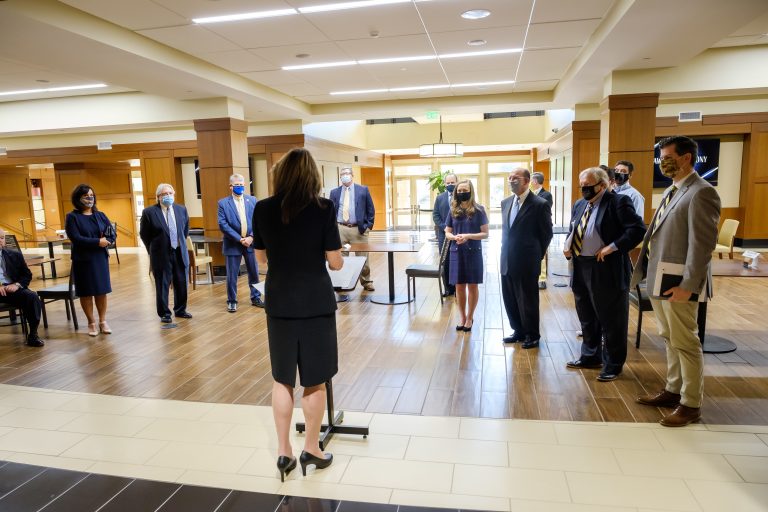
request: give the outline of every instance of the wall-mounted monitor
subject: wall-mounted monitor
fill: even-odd
[[[694,166],[697,173],[715,187],[718,182],[720,143],[720,138],[693,138],[698,146],[698,153],[697,160]],[[659,168],[660,156],[659,142],[664,138],[657,138],[654,148],[654,171],[653,188],[665,188],[672,184],[672,180],[664,176]]]

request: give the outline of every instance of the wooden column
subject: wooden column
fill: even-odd
[[[571,125],[573,136],[572,156],[571,193],[571,204],[582,197],[579,182],[579,175],[582,170],[599,165],[600,159],[601,122],[596,120],[588,121],[573,121]]]
[[[629,160],[635,165],[631,183],[645,198],[645,209],[643,216],[646,222],[650,221],[652,209],[653,175],[653,160],[655,137],[656,113],[659,97],[659,93],[612,95],[601,101],[601,119],[600,152],[609,166],[613,166],[617,160]]]
[[[174,156],[173,150],[167,149],[159,150],[147,150],[139,152],[141,167],[144,202],[146,207],[156,204],[157,200],[155,193],[158,185],[161,183],[166,183],[173,186],[175,193],[175,200],[177,203],[184,204],[184,191],[180,160]]]
[[[230,118],[209,119],[194,120],[194,125],[197,135],[201,198],[203,214],[203,226],[207,237],[222,237],[217,220],[218,201],[231,194],[229,188],[229,178],[234,172],[248,177],[248,154],[247,125],[246,121]],[[224,274],[225,260],[221,252],[221,244],[210,244],[210,254],[213,258],[214,266],[222,268],[216,271]]]
[[[744,213],[744,221],[737,236],[746,242],[744,246],[758,247],[764,246],[768,238],[768,164],[768,123],[752,123],[750,132],[745,139],[742,162],[742,183],[740,191],[740,206]]]

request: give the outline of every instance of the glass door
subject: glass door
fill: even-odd
[[[510,194],[507,192],[508,183],[507,185],[508,174],[492,174],[488,176],[489,190],[489,202],[487,206],[487,210],[489,218],[490,225],[494,227],[501,227],[501,201]]]
[[[414,225],[414,220],[411,197],[411,178],[406,177],[395,179],[395,229],[412,229]]]

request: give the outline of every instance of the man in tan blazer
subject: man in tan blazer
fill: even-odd
[[[711,256],[716,244],[718,223],[720,215],[720,199],[715,189],[694,171],[697,154],[697,144],[691,138],[680,136],[673,136],[659,142],[661,171],[674,182],[666,191],[644,238],[640,256],[632,275],[631,288],[647,277],[647,289],[659,325],[660,335],[665,339],[668,370],[665,388],[659,392],[638,397],[637,403],[658,407],[674,407],[674,411],[659,421],[662,425],[672,427],[684,426],[700,419],[700,409],[703,396],[703,354],[697,327],[698,301],[705,300],[712,296]]]

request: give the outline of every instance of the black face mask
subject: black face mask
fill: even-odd
[[[458,192],[460,193],[455,193],[454,196],[459,203],[462,202],[470,200],[471,194],[470,192]]]
[[[598,185],[596,184],[597,185],[587,186],[583,186],[581,187],[582,195],[583,196],[585,200],[589,201],[594,198],[597,194],[598,192],[595,190]]]
[[[629,175],[628,174],[620,173],[616,173],[615,176],[615,181],[617,185],[621,185],[625,184],[628,180],[629,179]]]

